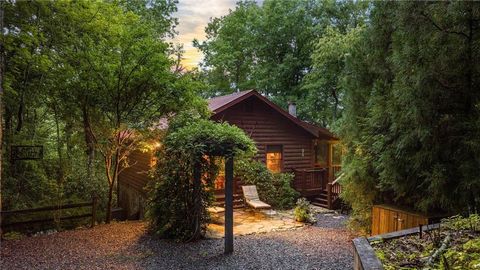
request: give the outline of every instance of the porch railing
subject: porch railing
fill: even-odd
[[[294,184],[294,188],[298,190],[304,190],[323,189],[326,187],[327,179],[326,174],[327,176],[327,170],[323,168],[319,169],[294,169],[295,179]]]

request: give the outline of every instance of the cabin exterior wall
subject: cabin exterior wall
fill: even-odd
[[[284,117],[264,103],[254,97],[251,97],[246,100],[212,116],[212,120],[219,121],[225,121],[240,128],[255,141],[258,151],[255,159],[263,163],[266,163],[266,149],[267,145],[281,145],[283,150],[283,159],[282,172],[291,172],[295,169],[305,169],[312,168],[313,164],[313,136]]]
[[[150,171],[153,159],[153,151],[146,152],[138,151],[138,150],[131,153],[129,157],[131,165],[130,167],[126,168],[119,174],[118,185],[118,204],[125,212],[127,219],[143,219],[146,200],[146,193],[144,189],[150,179],[148,175],[149,171]]]

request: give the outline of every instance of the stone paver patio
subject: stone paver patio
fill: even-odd
[[[246,208],[239,209],[234,209],[234,235],[236,236],[270,232],[291,230],[303,227],[304,223],[296,222],[292,210],[281,211],[265,210],[260,211]],[[217,214],[213,214],[213,222],[208,225],[206,237],[209,238],[220,238],[224,237],[224,213],[219,213]]]

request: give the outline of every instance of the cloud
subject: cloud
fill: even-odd
[[[185,53],[184,56],[183,65],[189,68],[197,66],[203,56],[195,47],[194,49],[192,42],[195,38],[201,41],[206,39],[204,30],[211,18],[224,16],[228,14],[230,9],[234,9],[236,0],[180,0],[177,6],[178,11],[173,15],[179,19],[179,24],[176,29],[180,33],[171,42],[184,44]]]

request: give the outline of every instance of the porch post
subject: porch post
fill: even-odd
[[[228,254],[233,252],[233,157],[227,157],[225,165],[225,253]]]
[[[332,183],[334,179],[333,170],[332,163],[333,165],[333,145],[331,141],[328,141],[328,154],[327,158],[328,176],[328,183]]]

